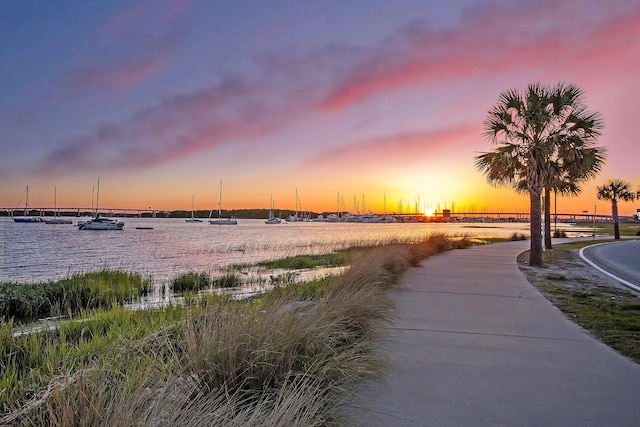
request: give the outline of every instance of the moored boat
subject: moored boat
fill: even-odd
[[[29,186],[27,185],[25,190],[26,192],[24,215],[23,217],[15,217],[13,218],[14,222],[19,223],[37,223],[41,222],[41,218],[28,216],[29,212],[29,203],[28,199],[29,195]]]
[[[42,222],[46,223],[47,224],[72,224],[72,220],[63,218],[58,216],[57,216],[53,218],[42,218]]]
[[[41,222],[41,219],[38,217],[14,217],[14,222],[21,223],[37,223]]]
[[[99,179],[98,177],[98,182],[96,198],[96,204],[95,217],[87,221],[78,222],[78,230],[122,230],[125,224],[124,222],[109,218],[101,217],[99,214]]]
[[[273,211],[273,200],[271,196],[270,201],[270,207],[269,216],[265,221],[266,224],[281,224],[281,218],[277,217],[274,216]]]
[[[237,220],[234,218],[222,217],[222,180],[219,186],[220,190],[219,195],[219,200],[218,219],[211,219],[212,210],[210,213],[209,216],[209,223],[213,225],[237,225]]]
[[[192,223],[200,223],[203,221],[195,216],[194,213],[194,196],[192,196],[192,206],[191,217],[185,219],[185,222]]]
[[[54,187],[54,212],[55,210],[54,218],[42,218],[42,222],[46,224],[72,224],[72,220],[60,217],[59,215],[59,211],[57,208],[57,189],[58,188]]]
[[[124,222],[109,218],[99,217],[99,216],[88,221],[79,223],[77,227],[81,230],[122,230],[125,224]]]

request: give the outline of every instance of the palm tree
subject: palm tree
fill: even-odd
[[[603,185],[597,187],[597,197],[601,200],[610,200],[612,204],[612,215],[614,223],[614,239],[620,239],[618,205],[618,200],[629,201],[633,201],[636,197],[636,193],[631,191],[631,184],[628,183],[619,179],[611,179]]]
[[[551,232],[551,221],[550,196],[552,191],[563,196],[577,196],[581,191],[581,184],[593,178],[600,172],[606,157],[606,150],[602,147],[591,147],[583,141],[563,141],[558,146],[557,158],[549,163],[548,175],[544,188],[544,205],[545,225],[544,229],[545,235],[544,240],[546,249],[552,249]]]
[[[583,102],[583,90],[572,84],[559,84],[554,87],[545,87],[537,83],[529,85],[523,95],[515,89],[507,90],[500,95],[498,103],[490,109],[484,123],[485,137],[498,146],[494,151],[476,156],[476,167],[483,172],[487,180],[496,185],[505,185],[528,193],[530,198],[530,225],[531,241],[529,265],[542,266],[542,249],[541,196],[544,189],[559,189],[565,187],[559,183],[566,182],[570,186],[576,185],[598,172],[604,159],[604,149],[592,147],[604,123],[597,112],[588,112]]]

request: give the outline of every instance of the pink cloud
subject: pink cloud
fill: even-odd
[[[640,31],[640,12],[638,8],[614,15],[593,5],[596,12],[589,16],[590,8],[582,3],[565,2],[559,3],[546,1],[504,6],[493,6],[469,15],[463,27],[456,30],[433,30],[421,23],[413,23],[397,33],[385,45],[372,49],[367,58],[355,64],[345,78],[338,82],[323,102],[323,108],[339,110],[358,103],[371,96],[400,88],[418,84],[440,84],[462,78],[491,75],[542,67],[567,71],[580,67],[616,67],[615,61],[627,62],[632,58],[638,65],[637,42]]]
[[[309,159],[301,167],[302,169],[315,168],[332,168],[357,167],[357,165],[365,165],[368,170],[377,167],[381,168],[388,164],[405,165],[423,162],[443,156],[449,156],[451,152],[470,151],[482,138],[480,125],[463,124],[459,126],[431,131],[407,133],[403,133],[368,139],[351,143]]]
[[[461,78],[495,76],[541,67],[546,70],[589,69],[597,66],[607,70],[634,72],[638,67],[637,41],[640,30],[640,9],[607,18],[607,14],[579,16],[571,20],[572,4],[557,6],[552,2],[526,2],[526,10],[521,5],[495,6],[470,12],[461,29],[433,30],[420,23],[407,25],[383,43],[370,49],[331,45],[313,50],[304,55],[284,53],[258,55],[255,60],[262,74],[249,79],[239,76],[223,79],[218,84],[189,94],[172,96],[155,105],[139,110],[119,123],[108,123],[90,133],[64,141],[46,157],[38,169],[51,174],[71,167],[75,169],[149,167],[227,145],[243,143],[287,127],[297,119],[333,109],[342,109],[361,102],[376,94],[416,85],[449,85]],[[469,142],[482,140],[479,125],[428,132],[395,135],[352,143],[308,161],[304,167],[320,167],[364,161],[380,164],[384,162],[413,162],[435,155],[443,156],[454,147],[474,150]],[[171,31],[156,40],[134,43],[129,51],[100,65],[95,63],[76,71],[68,81],[78,88],[125,88],[148,79],[160,70],[178,37]],[[105,33],[123,35],[140,15],[136,12],[129,15]],[[134,56],[135,52],[148,52],[147,56]]]

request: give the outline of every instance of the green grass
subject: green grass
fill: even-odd
[[[215,288],[228,288],[240,286],[241,282],[239,278],[236,274],[225,274],[212,280],[212,286]]]
[[[336,253],[316,255],[305,255],[289,257],[277,260],[259,262],[258,265],[269,269],[310,269],[320,267],[340,267],[348,264],[351,251],[341,251]]]
[[[605,343],[627,356],[640,363],[640,301],[629,301],[606,293],[598,292],[570,291],[568,292],[557,290],[553,293],[558,299],[557,306],[574,321],[597,336]]]
[[[172,279],[170,286],[171,290],[176,293],[195,292],[205,289],[211,286],[211,277],[206,273],[186,272]]]
[[[579,248],[610,240],[602,240],[573,242],[555,246],[554,249],[543,253],[544,267],[526,267],[527,251],[519,256],[519,265],[529,281],[535,286],[555,305],[573,321],[589,331],[603,342],[640,364],[640,301],[637,296],[628,290],[606,285],[601,278],[590,270],[578,256]]]
[[[640,236],[640,223],[619,223],[620,236]],[[614,236],[614,227],[612,223],[608,223],[596,222],[596,234],[601,235]],[[593,227],[593,222],[580,222],[575,225],[582,227],[589,228]]]

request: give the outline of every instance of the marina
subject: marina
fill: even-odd
[[[393,240],[409,241],[419,239],[429,233],[442,233],[450,235],[462,235],[508,237],[514,233],[528,234],[528,223],[512,222],[466,223],[378,223],[284,222],[276,226],[265,224],[263,220],[239,220],[236,227],[212,227],[207,224],[190,224],[179,218],[129,218],[121,232],[81,232],[75,227],[48,227],[44,225],[15,223],[11,218],[0,218],[0,231],[4,237],[3,254],[0,266],[0,282],[33,283],[61,279],[72,274],[105,269],[119,269],[151,276],[156,284],[162,284],[185,272],[205,272],[214,275],[224,268],[234,264],[245,264],[297,255],[325,253],[352,246],[378,243]],[[564,223],[562,227],[569,235],[590,234],[590,229],[582,230]]]

